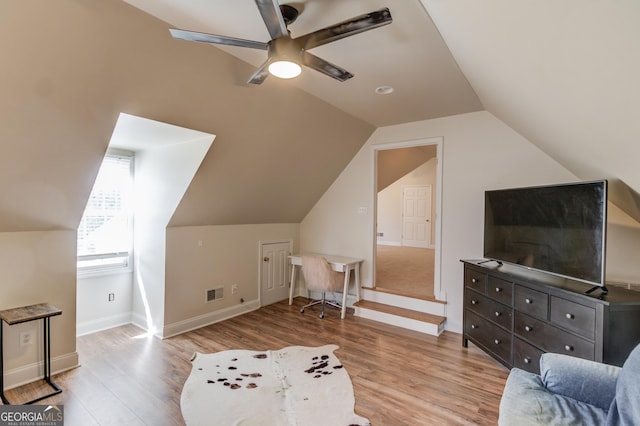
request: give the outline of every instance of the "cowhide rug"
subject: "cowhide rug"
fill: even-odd
[[[319,347],[293,346],[274,351],[229,350],[212,354],[195,354],[192,360],[192,371],[185,383],[181,397],[181,407],[183,416],[188,426],[266,425],[273,426],[295,425],[299,426],[328,425],[370,425],[368,420],[354,413],[355,400],[349,375],[333,352],[339,348],[335,344]]]

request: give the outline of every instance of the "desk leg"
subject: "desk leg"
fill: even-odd
[[[4,394],[4,375],[3,352],[3,322],[4,321],[0,320],[0,397],[4,405],[8,405],[10,404]]]
[[[355,272],[355,276],[356,296],[356,301],[357,303],[360,299],[360,263],[354,265]]]
[[[346,269],[344,273],[345,275],[343,293],[342,305],[341,314],[341,319],[344,319],[346,315],[347,299],[348,292],[349,286],[349,281],[351,268],[348,266],[344,269]]]
[[[289,305],[292,305],[293,299],[293,297],[296,281],[295,282],[296,276],[296,265],[292,265],[291,278],[289,296]]]

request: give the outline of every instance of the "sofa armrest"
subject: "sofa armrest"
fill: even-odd
[[[617,379],[621,368],[614,366],[561,354],[544,353],[540,361],[540,370],[543,384],[549,391],[593,405],[607,411],[615,396]]]

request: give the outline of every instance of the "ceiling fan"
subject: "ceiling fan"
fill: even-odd
[[[291,78],[300,74],[302,64],[339,81],[345,81],[353,77],[351,73],[308,52],[311,49],[343,38],[386,25],[392,22],[392,17],[388,8],[383,8],[295,38],[291,37],[288,27],[299,16],[299,11],[294,6],[286,4],[279,5],[277,0],[255,0],[257,6],[271,37],[270,42],[262,42],[176,29],[169,29],[173,38],[183,40],[267,50],[268,58],[249,79],[248,84],[261,84],[270,73],[281,78]]]

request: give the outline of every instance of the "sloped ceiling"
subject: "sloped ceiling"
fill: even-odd
[[[405,175],[431,159],[437,156],[437,145],[425,145],[414,147],[393,149],[381,150],[377,151],[376,165],[377,187],[378,193]]]
[[[167,24],[119,0],[82,1],[58,0],[54,2],[13,1],[0,3],[0,50],[3,64],[0,75],[0,232],[63,229],[76,229],[118,117],[122,112],[216,135],[215,140],[173,218],[173,225],[299,222],[372,133],[374,127],[290,85],[277,83],[255,90],[236,77],[251,74],[252,67],[220,50],[197,44],[178,44],[168,36]]]
[[[280,0],[281,4],[292,4],[302,12],[289,28],[293,37],[301,36],[333,24],[388,6],[394,19],[391,24],[312,49],[312,53],[352,72],[356,76],[345,82],[339,82],[304,67],[302,75],[286,83],[294,85],[350,114],[378,127],[483,110],[482,106],[473,90],[459,69],[433,23],[419,0],[304,0],[300,1]],[[265,42],[269,41],[269,35],[254,0],[123,0],[178,28]],[[246,82],[256,68],[266,60],[268,54],[262,50],[214,45],[209,45],[209,49],[221,49],[253,65],[250,72],[238,75],[239,79]],[[381,96],[374,92],[378,86],[392,86],[395,90],[392,94]],[[262,85],[273,85],[277,79],[269,77]],[[182,46],[191,42],[176,40],[175,43]]]
[[[604,1],[600,0],[525,0],[521,1],[503,0],[422,0],[461,69],[487,109],[582,179],[610,178],[614,184],[610,196],[639,221],[640,202],[637,194],[640,189],[640,55],[640,2],[633,0]]]

